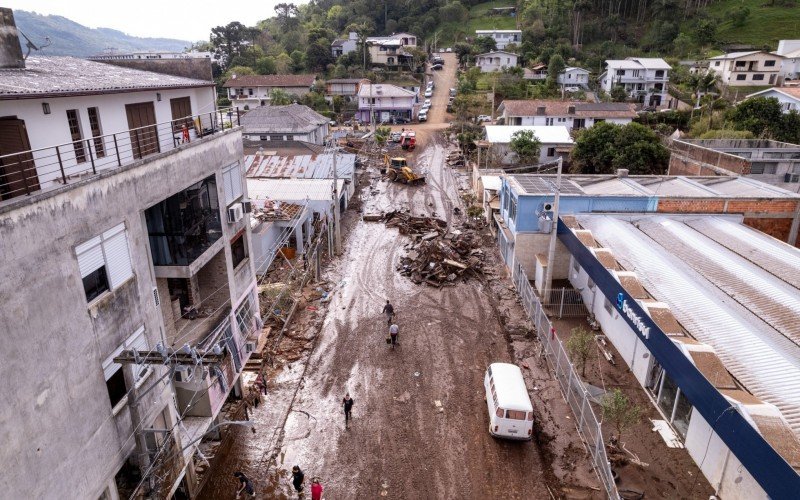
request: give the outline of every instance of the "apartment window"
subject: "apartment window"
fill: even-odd
[[[619,76],[624,76],[625,74],[625,70],[616,70],[616,75]]]
[[[760,74],[754,74],[752,78],[753,81],[759,81],[764,80],[765,76],[766,75]]]
[[[720,61],[715,61],[714,66],[718,67],[719,65],[720,67]]]
[[[243,232],[231,242],[231,248],[233,265],[234,269],[238,267],[241,262],[244,261],[247,256],[247,250],[244,236],[246,232]]]
[[[547,126],[551,126],[554,125],[554,118],[546,118],[545,121]]]
[[[254,306],[253,294],[251,292],[236,311],[236,319],[239,330],[244,337],[248,336],[253,328]]]
[[[112,361],[108,367],[104,367],[106,385],[112,408],[116,407],[125,397],[128,390],[125,382],[123,369],[121,365]]]
[[[279,141],[283,140],[284,136],[279,134],[270,134],[269,136],[269,140],[272,141]]]
[[[112,353],[105,360],[102,365],[107,388],[112,408],[116,408],[125,398],[129,389],[125,380],[123,365],[112,361],[125,350],[148,351],[148,346],[144,332],[144,328],[142,325]],[[131,363],[132,371],[132,378],[137,387],[151,371],[147,364],[136,365]]]
[[[774,60],[768,60],[764,62],[765,67],[773,67],[776,65],[776,61]]]
[[[655,73],[655,77],[660,79],[664,77],[664,71],[662,70],[657,70]]]
[[[738,74],[740,75],[736,75],[736,80],[738,81],[742,81],[746,80],[746,74]]]
[[[133,273],[127,238],[127,233],[123,224],[119,224],[113,228],[90,240],[76,247],[76,253],[86,296],[88,303],[101,295],[106,291],[114,290],[131,277]]]
[[[556,153],[555,147],[551,147],[547,148],[547,156],[549,157],[553,157],[557,154]]]
[[[86,162],[86,157],[80,125],[79,118],[77,110],[66,110],[69,129],[73,145],[76,162],[80,164]]]
[[[228,206],[234,201],[242,197],[243,193],[242,182],[243,182],[241,168],[240,164],[237,162],[223,169],[222,174],[226,206]]]
[[[510,200],[509,213],[509,220],[513,222],[515,222],[516,215],[517,211],[517,200],[511,196]]]
[[[99,116],[99,111],[97,107],[91,107],[87,109],[88,117],[96,155],[97,158],[105,157],[105,153],[104,144],[102,136],[102,129]]]
[[[254,89],[250,88],[248,90],[248,95],[251,96],[253,95],[253,90]]]
[[[566,123],[567,118],[560,117],[562,118],[558,118],[558,123]]]
[[[746,67],[746,61],[736,61],[735,63],[735,67],[738,68],[742,68]]]

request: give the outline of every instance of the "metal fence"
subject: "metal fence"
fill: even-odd
[[[535,327],[536,334],[544,349],[547,361],[559,383],[562,394],[573,412],[577,428],[592,458],[593,466],[604,487],[609,498],[616,500],[620,498],[613,477],[606,453],[605,444],[600,423],[592,407],[587,390],[570,362],[562,342],[555,334],[552,324],[547,316],[546,309],[541,303],[522,268],[518,265],[514,270],[513,281],[526,311]]]
[[[544,293],[541,300],[542,306],[547,314],[560,318],[567,317],[584,317],[588,315],[588,312],[583,301],[583,298],[579,291],[572,288],[554,288],[548,293]]]
[[[0,156],[0,201],[34,193],[46,189],[80,180],[104,170],[119,168],[153,154],[172,150],[183,144],[239,125],[239,114],[236,108],[226,108],[214,111],[160,123],[155,123],[115,133],[79,139],[72,142],[44,148],[16,152]]]

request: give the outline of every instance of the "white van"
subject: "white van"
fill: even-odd
[[[423,108],[418,114],[418,120],[419,122],[423,122],[427,121],[427,108]]]
[[[493,363],[488,368],[485,375],[484,383],[489,416],[489,431],[491,436],[527,440],[532,439],[533,419],[532,406],[520,368],[514,364],[502,363]]]

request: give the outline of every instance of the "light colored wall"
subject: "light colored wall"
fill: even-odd
[[[775,98],[779,101],[785,113],[787,113],[792,110],[800,112],[800,99],[791,98],[782,93],[774,91],[770,91],[763,94],[761,94],[757,97]]]
[[[0,319],[7,344],[0,359],[0,375],[6,382],[0,389],[0,398],[10,404],[0,406],[0,420],[15,431],[4,434],[4,445],[0,450],[0,462],[4,464],[3,492],[11,498],[60,498],[65,490],[73,498],[97,498],[132,449],[130,410],[126,407],[113,417],[102,369],[102,361],[142,324],[150,346],[161,340],[162,316],[153,299],[152,290],[155,285],[143,210],[238,159],[243,154],[239,131],[231,131],[178,151],[151,157],[148,161],[124,167],[117,172],[70,186],[56,193],[39,193],[0,208],[0,249],[2,253],[0,293],[4,298]],[[74,247],[122,221],[126,226],[135,277],[88,308],[85,297]],[[168,403],[170,394],[157,390],[144,397],[142,409],[147,422]]]
[[[525,271],[527,276],[534,276],[536,265],[536,255],[540,253],[547,254],[549,246],[550,235],[543,233],[517,233],[515,237],[514,256],[514,262],[522,265]],[[570,254],[560,241],[557,240],[553,271],[553,279],[567,279],[568,273],[570,258]]]

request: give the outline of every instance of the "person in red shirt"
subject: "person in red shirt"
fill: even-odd
[[[312,480],[311,493],[311,500],[322,500],[322,496],[324,489],[323,485],[322,485],[317,477]]]

